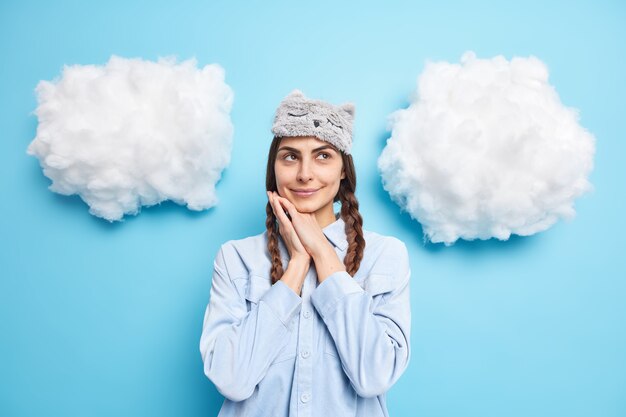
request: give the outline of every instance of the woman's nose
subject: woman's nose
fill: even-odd
[[[299,172],[298,174],[300,179],[303,180],[307,180],[311,178],[311,174],[308,162],[303,162],[300,166]]]

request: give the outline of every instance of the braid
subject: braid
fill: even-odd
[[[358,201],[354,193],[345,187],[340,191],[339,196],[341,203],[341,216],[345,223],[345,228],[346,238],[348,242],[348,248],[344,260],[344,264],[348,273],[353,277],[360,267],[360,263],[363,257],[363,253],[366,243],[363,235],[362,222],[362,217],[358,209]]]
[[[272,265],[271,270],[271,283],[272,285],[280,279],[284,273],[283,269],[282,260],[280,254],[278,238],[278,231],[276,225],[277,219],[273,211],[271,204],[268,202],[266,206],[266,211],[267,215],[266,220],[266,226],[268,239],[267,246]]]

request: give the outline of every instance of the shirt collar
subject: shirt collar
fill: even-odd
[[[345,222],[338,212],[335,216],[336,220],[325,227],[322,230],[324,234],[331,243],[338,248],[343,251],[347,248],[348,244],[345,232]]]

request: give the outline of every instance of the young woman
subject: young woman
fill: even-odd
[[[351,153],[354,106],[350,103],[339,106],[308,98],[295,89],[278,107],[272,129],[274,136],[269,153],[266,182],[268,196],[266,230],[262,234],[223,243],[215,257],[210,300],[205,312],[200,347],[205,373],[225,398],[219,416],[308,416],[312,417],[387,416],[386,393],[407,368],[410,356],[410,269],[407,248],[399,239],[364,230],[355,195],[356,179]],[[341,203],[341,214],[334,214],[333,203]]]

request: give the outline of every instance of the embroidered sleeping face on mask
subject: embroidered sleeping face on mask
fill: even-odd
[[[306,119],[316,128],[323,128],[322,124],[329,124],[339,132],[343,131],[344,126],[348,124],[347,120],[344,120],[344,117],[336,112],[324,107],[318,106],[313,104],[311,105],[303,105],[297,104],[287,109],[287,115],[291,118],[302,118],[308,115],[311,115]]]

